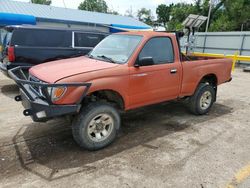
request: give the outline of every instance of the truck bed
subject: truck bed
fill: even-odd
[[[232,60],[227,58],[220,58],[208,57],[210,56],[205,57],[187,56],[188,60],[186,60],[182,61],[183,72],[182,79],[182,85],[181,92],[180,96],[188,96],[192,95],[197,87],[198,84],[204,75],[212,75],[216,77],[217,86],[218,85],[219,85],[226,82],[231,80],[232,62]]]

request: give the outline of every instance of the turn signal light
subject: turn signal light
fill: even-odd
[[[63,97],[63,96],[66,92],[67,88],[65,87],[48,87],[48,93],[50,94],[51,98],[52,101],[56,101]]]
[[[55,98],[59,98],[64,94],[65,90],[66,89],[61,87],[59,88],[55,88],[53,94],[54,99]]]

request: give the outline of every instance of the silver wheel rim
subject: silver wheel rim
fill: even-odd
[[[110,136],[111,133],[114,127],[114,121],[112,117],[108,114],[104,113],[96,116],[92,119],[88,125],[87,131],[90,139],[95,142],[99,142],[103,141]]]
[[[202,110],[205,110],[209,108],[211,104],[212,100],[212,95],[210,91],[207,91],[203,93],[200,99],[200,106]]]

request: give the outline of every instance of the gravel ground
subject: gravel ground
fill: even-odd
[[[96,152],[90,152],[80,149],[74,141],[71,134],[70,123],[63,119],[57,119],[44,123],[33,123],[29,117],[22,116],[23,107],[12,99],[18,94],[18,89],[12,81],[0,73],[0,99],[1,103],[0,118],[0,187],[92,187],[189,187],[193,188],[222,187],[228,188],[239,187],[250,187],[250,95],[250,73],[237,69],[233,74],[233,81],[218,87],[218,98],[210,113],[204,116],[195,116],[188,113],[183,104],[178,102],[173,102],[150,106],[126,113],[122,117],[122,128],[118,138],[111,146]]]

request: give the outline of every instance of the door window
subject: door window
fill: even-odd
[[[174,62],[174,57],[173,46],[170,38],[166,37],[156,37],[158,38],[153,38],[148,41],[143,48],[139,55],[139,59],[143,58],[144,57],[152,57],[155,65],[161,64],[172,63]]]

